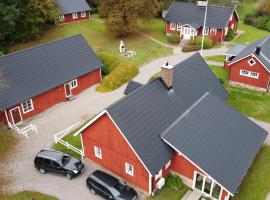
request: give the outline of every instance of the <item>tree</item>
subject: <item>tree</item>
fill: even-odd
[[[157,0],[100,0],[99,3],[99,14],[105,17],[106,19],[106,25],[109,31],[113,34],[117,36],[123,36],[130,32],[132,30],[132,26],[136,23],[137,19],[140,18],[148,19],[156,15],[158,10],[158,5]]]
[[[268,0],[260,0],[259,3],[259,11],[264,15],[270,15],[270,1]]]

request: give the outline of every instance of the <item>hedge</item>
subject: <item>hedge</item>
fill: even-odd
[[[114,69],[110,74],[104,77],[100,84],[96,89],[97,91],[102,92],[108,92],[114,90],[118,88],[136,76],[139,72],[138,67],[133,64],[127,61],[122,61],[117,64]]]
[[[168,41],[171,43],[175,44],[179,44],[180,42],[180,36],[178,32],[173,32],[172,34],[168,36]]]
[[[105,76],[110,74],[114,69],[118,63],[123,61],[124,60],[116,57],[115,57],[108,53],[102,52],[98,52],[97,54],[98,56],[101,60],[104,65],[103,64],[102,71],[102,75]]]
[[[204,43],[203,48],[205,49],[209,49],[213,47],[213,41],[208,37],[204,37]],[[196,45],[200,45],[201,47],[202,43],[202,37],[200,36],[198,37],[196,37],[195,42],[196,40]]]
[[[184,52],[188,52],[200,50],[201,48],[201,46],[199,45],[188,45],[183,47],[182,48],[183,53]]]

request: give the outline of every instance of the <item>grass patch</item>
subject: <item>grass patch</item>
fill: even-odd
[[[107,30],[104,24],[93,20],[85,21],[63,25],[59,25],[48,29],[42,34],[41,38],[24,43],[19,43],[14,45],[9,48],[9,52],[12,52],[30,47],[62,38],[70,36],[81,33],[87,41],[95,51],[103,51],[117,57],[122,58],[119,52],[119,44],[120,40],[124,40],[127,50],[134,50],[138,54],[134,57],[127,59],[132,62],[138,66],[155,58],[173,54],[172,53],[172,49],[164,47],[152,41],[145,37],[135,33],[131,34],[127,37],[123,38],[117,38],[112,36]],[[102,20],[97,17],[97,15],[93,15],[95,19]]]
[[[216,55],[214,56],[208,56],[204,57],[205,60],[210,61],[220,62],[224,62],[224,56],[222,55]]]
[[[267,30],[262,30],[252,26],[244,24],[245,23],[241,22],[238,25],[238,29],[246,32],[244,33],[234,40],[233,42],[238,43],[249,43],[254,42],[264,37],[265,37],[270,34],[270,32],[266,31]]]
[[[19,192],[15,194],[7,195],[3,196],[2,200],[60,200],[57,198],[52,196],[46,195],[42,193],[30,191],[21,191],[23,192]]]
[[[265,200],[267,196],[267,195],[270,191],[270,176],[269,172],[270,166],[270,146],[264,145],[261,149],[252,165],[244,179],[240,187],[240,191],[234,198],[233,196],[233,200]]]
[[[180,177],[169,174],[167,178],[166,179],[166,183],[162,189],[156,192],[154,197],[149,197],[148,200],[162,200],[166,199],[173,200],[178,200],[182,198],[186,193],[189,190],[187,186],[185,186],[180,178]]]
[[[238,6],[237,10],[238,14],[241,19],[239,20],[244,20],[245,16],[246,16],[253,13],[256,9],[257,5],[257,0],[246,0],[241,4],[243,5]]]

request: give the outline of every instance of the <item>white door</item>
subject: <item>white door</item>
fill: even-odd
[[[188,40],[190,39],[191,35],[191,29],[190,28],[184,27],[183,32],[183,39]]]

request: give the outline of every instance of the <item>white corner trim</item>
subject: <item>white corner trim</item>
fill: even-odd
[[[222,189],[224,189],[230,194],[233,196],[231,192],[230,193],[227,189],[226,190],[224,186],[217,181],[207,173],[196,164],[192,161],[185,155],[176,148],[161,136],[161,137],[164,141],[165,142],[170,146],[177,152],[181,155],[196,167],[204,173],[210,178],[220,185]]]
[[[149,174],[149,181],[148,179],[149,183],[149,194],[152,195],[152,176],[153,175]]]
[[[22,122],[23,120],[21,113],[20,106],[16,106],[18,107],[15,107],[9,110],[12,120],[13,124],[16,125],[14,122],[14,119],[12,113],[13,110],[18,109],[19,111],[20,116],[21,120],[21,121],[16,124],[18,124]]]

